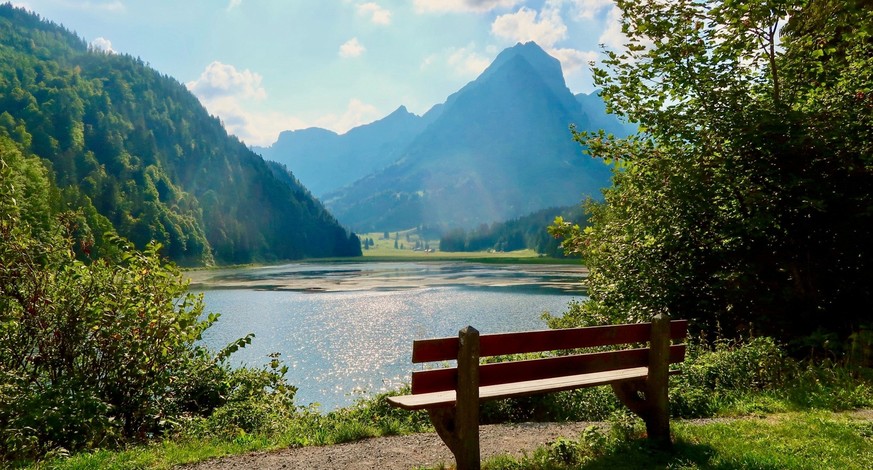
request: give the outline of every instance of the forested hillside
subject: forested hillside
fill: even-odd
[[[79,210],[78,231],[84,236],[81,250],[93,253],[103,249],[102,233],[114,230],[142,248],[152,239],[162,244],[165,256],[181,264],[238,263],[309,257],[356,255],[361,252],[358,238],[344,230],[291,174],[277,174],[239,140],[228,135],[218,119],[209,115],[199,102],[181,83],[148,67],[141,59],[90,50],[85,42],[63,28],[8,4],[0,6],[0,135],[10,138],[26,154],[41,157],[57,187],[52,196],[54,206]]]
[[[507,221],[489,225],[483,224],[475,229],[467,231],[461,228],[454,229],[442,234],[440,240],[440,251],[453,252],[471,252],[488,250],[505,251],[512,251],[526,249],[532,249],[538,253],[558,258],[567,256],[563,251],[560,240],[550,235],[547,230],[548,226],[554,222],[556,217],[562,217],[584,225],[587,216],[581,206],[547,208],[528,215]]]

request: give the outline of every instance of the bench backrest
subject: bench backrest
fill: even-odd
[[[480,357],[574,349],[648,342],[651,337],[652,323],[641,323],[592,327],[480,335],[479,350]],[[645,366],[649,366],[649,348],[629,349],[488,364],[479,366],[479,386],[486,386]],[[459,339],[456,337],[414,340],[412,363],[456,360],[459,348]],[[457,386],[457,367],[412,372],[412,394],[454,390]],[[670,340],[680,340],[686,337],[688,320],[672,320],[670,324]],[[670,346],[669,363],[683,362],[685,353],[685,344]]]

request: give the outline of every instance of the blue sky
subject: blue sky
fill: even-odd
[[[617,11],[609,0],[20,0],[12,2],[76,32],[95,47],[139,57],[156,69],[185,83],[211,113],[220,117],[229,131],[251,145],[270,145],[282,130],[319,126],[342,133],[355,126],[380,119],[401,105],[420,115],[477,76],[506,47],[533,40],[562,62],[568,86],[575,93],[592,91],[588,61],[600,58],[600,43],[617,48],[621,41]]]

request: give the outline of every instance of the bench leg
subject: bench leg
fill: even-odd
[[[650,413],[645,399],[640,394],[645,392],[645,381],[639,380],[637,381],[629,381],[614,383],[611,384],[613,391],[622,403],[635,414],[647,422],[649,421],[648,417]]]
[[[665,315],[658,315],[653,319],[650,350],[649,371],[647,380],[622,382],[612,384],[613,390],[622,403],[644,420],[649,440],[659,447],[668,448],[672,445],[670,436],[668,398],[669,350],[670,345],[669,330],[669,318]]]
[[[457,455],[460,449],[459,440],[456,430],[456,415],[455,408],[439,408],[427,410],[431,421],[438,435],[455,456],[457,461]]]
[[[455,407],[428,409],[429,416],[439,436],[452,452],[455,458],[457,470],[480,470],[479,420],[479,332],[470,325],[459,331],[458,371]]]
[[[645,422],[647,435],[652,442],[661,447],[669,447],[671,442],[669,436],[669,422],[666,413],[657,407],[649,397],[651,395],[647,390],[650,386],[644,381],[628,381],[611,384],[613,391],[622,403]],[[668,424],[664,432],[664,422]]]
[[[652,323],[652,333],[650,343],[650,354],[649,373],[646,382],[646,399],[649,410],[649,418],[646,422],[649,439],[657,445],[664,448],[669,448],[672,444],[670,435],[669,416],[668,393],[670,334],[670,319],[668,315],[660,314],[654,317]]]
[[[459,418],[456,408],[443,408],[429,409],[428,414],[438,435],[454,455],[458,470],[480,470],[478,431],[478,421],[471,426],[465,425]]]

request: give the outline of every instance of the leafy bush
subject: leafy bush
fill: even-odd
[[[694,321],[693,327],[708,335],[771,335],[792,348],[792,354],[805,357],[823,345],[831,351],[868,323],[873,306],[873,212],[871,208],[873,128],[873,73],[873,43],[868,26],[873,20],[873,10],[866,1],[706,1],[616,0],[629,47],[605,51],[604,67],[594,69],[594,80],[610,110],[640,125],[640,135],[618,140],[603,133],[573,133],[588,154],[614,164],[613,186],[604,190],[603,201],[585,204],[590,224],[585,228],[557,219],[550,232],[563,238],[565,252],[582,254],[591,273],[586,280],[590,301],[581,306],[593,315],[612,319],[609,323],[646,321],[661,311]]]
[[[726,341],[719,341],[712,347],[695,344],[690,345],[686,360],[681,366],[682,374],[673,378],[670,393],[671,414],[680,417],[697,417],[710,416],[718,409],[720,404],[734,397],[764,390],[773,390],[787,385],[788,379],[796,375],[797,363],[787,357],[782,349],[770,338],[755,338],[745,343]]]
[[[388,392],[379,394],[372,398],[358,400],[353,406],[333,411],[326,415],[326,420],[338,423],[350,423],[354,422],[363,423],[373,429],[372,435],[388,435],[415,432],[421,432],[432,429],[429,419],[425,412],[412,412],[388,405],[387,398],[390,396],[408,393],[409,389],[402,389],[397,391]]]
[[[685,360],[679,367],[683,372],[670,378],[670,412],[673,417],[684,418],[710,417],[720,413],[785,411],[792,408],[820,408],[834,410],[873,406],[873,371],[841,363],[798,361],[788,356],[785,350],[771,338],[761,337],[744,342],[720,340],[713,345],[691,341]],[[566,421],[611,420],[627,411],[609,387],[593,387],[551,394],[489,402],[482,404],[480,418],[483,423],[536,421]]]
[[[828,361],[824,361],[817,364],[804,364],[799,367],[789,386],[782,392],[789,402],[797,408],[812,408],[832,410],[845,410],[873,406],[873,370],[866,368],[858,368]]]
[[[594,387],[541,395],[486,402],[481,405],[480,420],[484,423],[540,421],[573,421],[602,420],[606,419],[615,411],[621,408],[621,404],[609,387]]]
[[[0,459],[24,459],[149,439],[188,417],[214,415],[214,421],[244,429],[262,428],[269,414],[291,409],[295,389],[285,384],[278,362],[274,360],[270,370],[230,369],[226,360],[231,353],[251,341],[250,335],[215,355],[197,345],[201,333],[219,318],[214,313],[202,318],[202,298],[188,293],[187,284],[179,270],[159,257],[160,244],[150,243],[143,252],[133,249],[125,239],[110,235],[105,243],[112,246],[100,259],[76,259],[78,214],[53,210],[55,190],[40,160],[24,155],[6,139],[0,136]]]
[[[181,416],[189,418],[178,423],[177,433],[191,437],[228,437],[249,434],[260,434],[271,435],[280,432],[297,413],[293,400],[298,388],[288,385],[284,378],[287,367],[280,365],[275,353],[270,364],[261,369],[244,367],[232,369],[220,354],[217,366],[205,368],[206,376],[196,376],[180,395],[182,405],[177,408]]]

